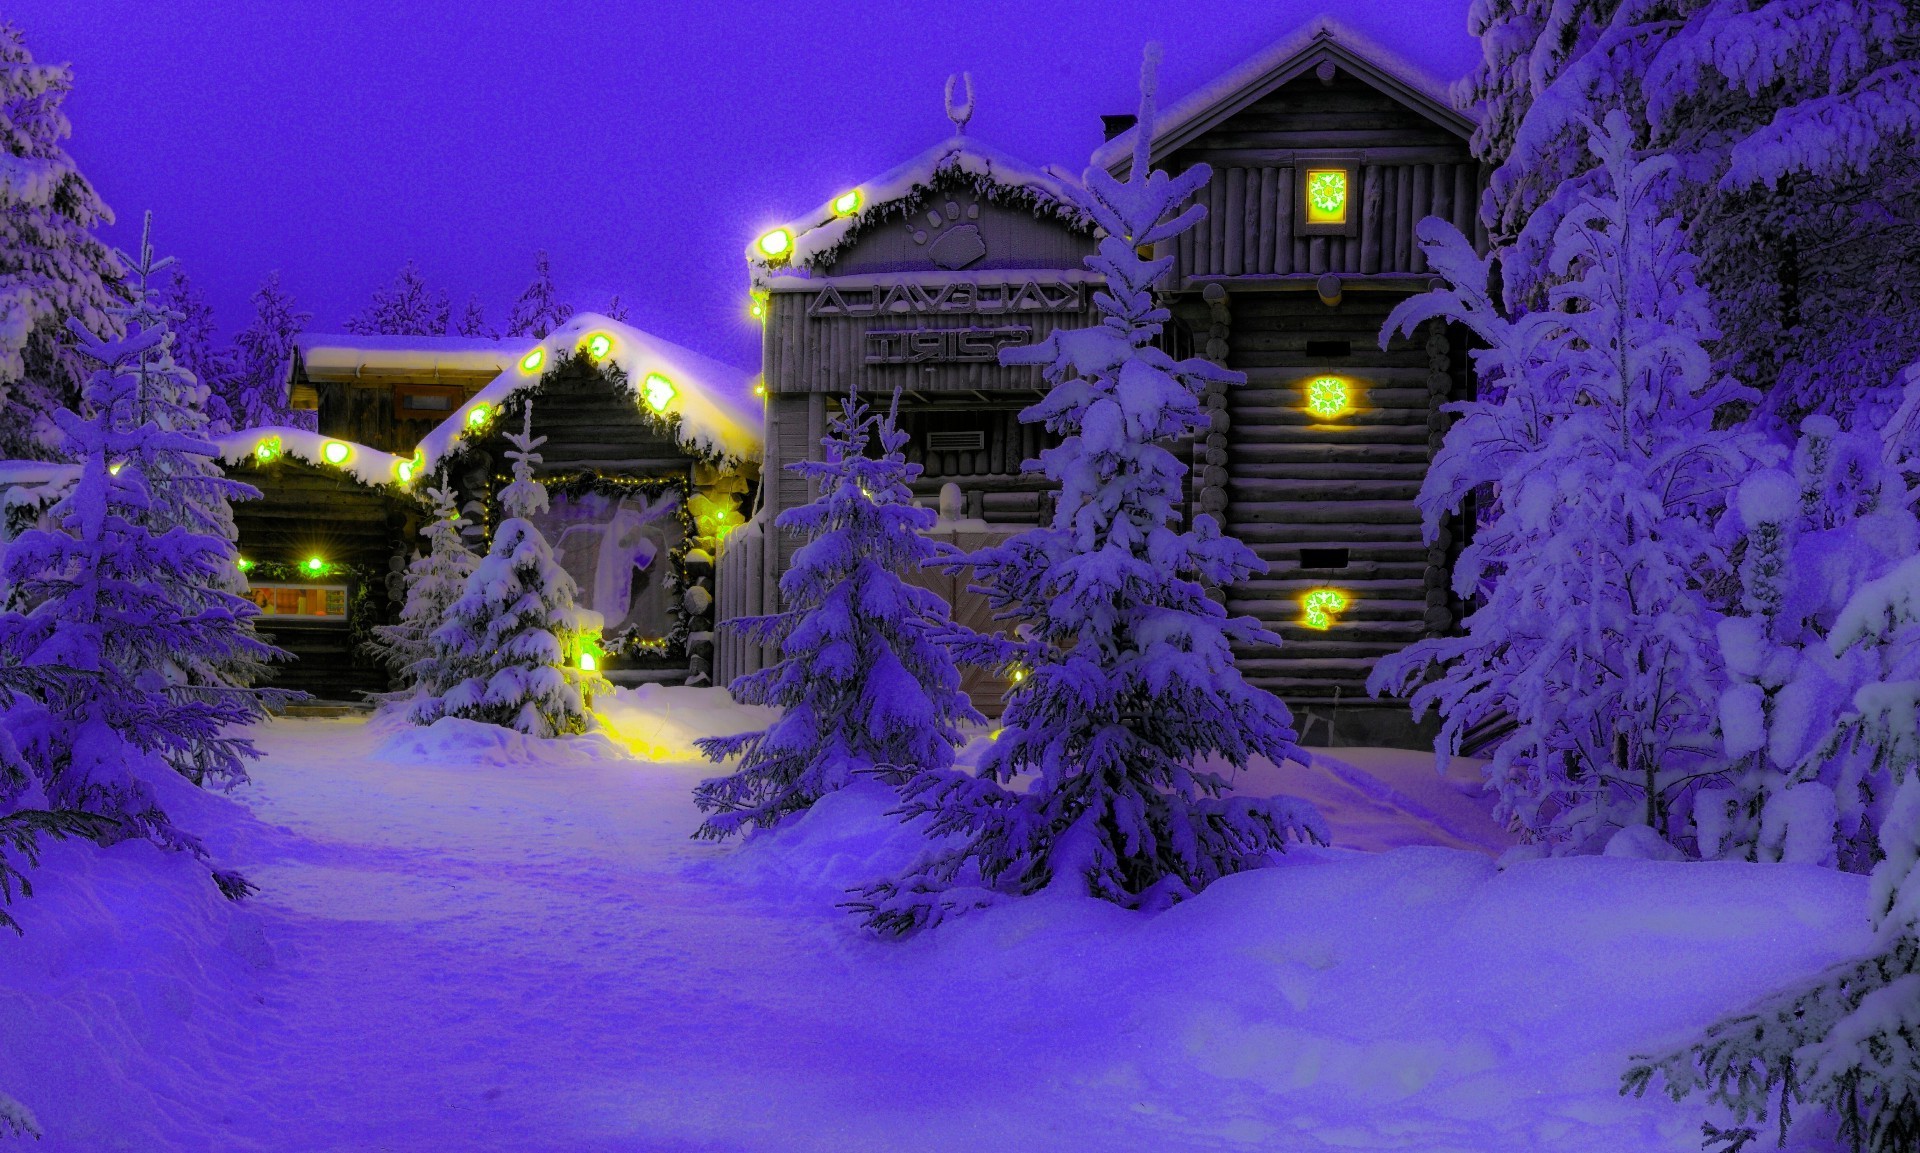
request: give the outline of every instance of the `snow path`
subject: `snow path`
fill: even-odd
[[[86,847],[50,860],[37,897],[14,905],[29,934],[0,978],[0,1084],[39,1113],[50,1150],[1059,1150],[1666,1150],[1696,1147],[1701,1107],[1615,1096],[1625,1055],[1677,1040],[1716,1014],[1865,946],[1864,879],[1810,868],[1585,860],[1530,862],[1496,873],[1488,853],[1454,846],[1300,852],[1155,918],[1051,896],[1015,903],[903,945],[867,940],[834,905],[843,886],[898,863],[908,844],[878,819],[886,799],[870,786],[834,796],[782,833],[740,847],[694,843],[690,787],[708,768],[685,760],[688,736],[750,723],[753,714],[696,689],[622,695],[610,712],[621,739],[667,759],[633,760],[601,740],[542,747],[476,727],[422,733],[358,721],[278,721],[260,731],[266,757],[237,805],[210,797],[200,823],[220,860],[244,869],[263,891],[240,909],[206,897],[193,881]],[[1292,780],[1367,840],[1457,845],[1495,836],[1456,784],[1398,771],[1419,757],[1340,749],[1341,764]],[[102,930],[115,886],[176,924],[178,937]],[[1394,796],[1433,816],[1390,833],[1380,807]]]

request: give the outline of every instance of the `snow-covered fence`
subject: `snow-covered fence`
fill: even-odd
[[[763,598],[766,551],[765,514],[761,514],[727,536],[716,563],[715,583],[717,628],[714,653],[713,684],[724,686],[736,677],[762,667],[762,648],[723,624],[736,618],[758,615],[767,610]]]

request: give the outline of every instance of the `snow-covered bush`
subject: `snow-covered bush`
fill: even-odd
[[[730,692],[742,703],[780,706],[785,713],[766,730],[700,740],[700,748],[716,762],[738,755],[741,767],[729,776],[704,781],[694,793],[701,811],[712,813],[697,835],[718,840],[743,829],[771,826],[865,773],[881,770],[949,770],[965,724],[983,721],[960,688],[960,676],[942,641],[951,628],[946,602],[929,590],[909,584],[901,574],[916,573],[942,555],[941,546],[923,535],[937,515],[913,504],[910,482],[922,470],[901,452],[908,436],[895,422],[895,407],[882,416],[851,392],[823,441],[824,459],[786,466],[819,484],[817,499],[779,514],[775,526],[804,538],[780,584],[784,612],[725,623],[756,643],[779,646],[779,662],[733,681]]]
[[[1416,716],[1436,708],[1444,721],[1435,747],[1444,758],[1473,725],[1504,714],[1518,724],[1488,766],[1501,811],[1532,839],[1565,849],[1597,849],[1616,829],[1642,823],[1671,838],[1670,804],[1700,772],[1715,770],[1708,724],[1722,679],[1712,640],[1718,617],[1703,585],[1730,572],[1728,549],[1714,534],[1727,492],[1752,463],[1754,448],[1744,435],[1715,427],[1716,410],[1753,394],[1715,373],[1702,343],[1715,335],[1684,232],[1661,203],[1671,158],[1637,159],[1626,117],[1615,112],[1589,138],[1605,179],[1563,217],[1553,248],[1551,307],[1506,320],[1487,294],[1489,266],[1450,224],[1430,218],[1418,230],[1428,261],[1452,286],[1405,301],[1386,326],[1407,332],[1436,315],[1467,325],[1488,347],[1476,354],[1482,398],[1451,406],[1458,414],[1417,498],[1429,536],[1474,493],[1491,490],[1492,503],[1455,569],[1454,590],[1475,604],[1461,636],[1426,639],[1378,663],[1368,685],[1373,692],[1411,693]]]
[[[1729,680],[1717,707],[1728,779],[1699,791],[1692,807],[1702,857],[1836,864],[1863,872],[1872,863],[1875,826],[1890,789],[1884,774],[1855,749],[1825,748],[1858,689],[1878,675],[1874,655],[1860,646],[1833,652],[1827,641],[1844,606],[1865,585],[1920,549],[1920,523],[1907,506],[1906,486],[1876,431],[1844,431],[1830,416],[1806,417],[1788,470],[1764,469],[1741,482],[1728,526],[1737,530],[1739,604],[1718,624],[1717,639]]]
[[[530,404],[520,434],[508,434],[514,479],[498,494],[503,517],[494,530],[490,551],[469,576],[461,596],[448,607],[443,624],[433,634],[431,661],[443,690],[418,696],[409,713],[414,722],[428,724],[446,715],[505,726],[542,738],[582,733],[592,726],[592,696],[611,687],[594,669],[582,667],[596,639],[597,619],[575,606],[575,582],[554,557],[550,545],[530,519],[548,508],[547,490],[532,474],[541,459],[537,450],[546,437],[532,437]]]
[[[437,694],[446,687],[440,667],[434,660],[433,634],[444,624],[449,608],[462,596],[479,560],[466,546],[463,534],[464,522],[456,509],[457,493],[446,487],[430,489],[431,515],[421,531],[428,544],[427,553],[414,557],[405,576],[406,599],[396,624],[375,626],[370,646],[409,693]]]
[[[1037,462],[1061,488],[1053,522],[975,554],[968,561],[1001,618],[1018,620],[1017,634],[963,638],[955,647],[962,661],[1017,671],[999,733],[974,774],[929,768],[903,783],[904,813],[926,818],[931,835],[950,839],[899,879],[869,887],[855,906],[881,932],[908,933],[998,894],[1025,894],[1054,885],[1133,907],[1163,905],[1201,889],[1220,876],[1264,863],[1291,838],[1324,841],[1327,826],[1311,805],[1288,798],[1219,797],[1227,781],[1202,763],[1214,755],[1236,767],[1259,755],[1278,762],[1300,757],[1285,705],[1240,678],[1229,644],[1279,642],[1251,618],[1230,618],[1205,590],[1264,570],[1263,562],[1203,513],[1186,532],[1177,528],[1184,467],[1165,445],[1206,426],[1198,394],[1208,383],[1243,379],[1200,359],[1176,361],[1154,343],[1170,314],[1155,304],[1152,290],[1171,260],[1142,258],[1141,249],[1170,242],[1204,216],[1201,207],[1181,208],[1210,177],[1204,164],[1175,177],[1150,169],[1155,55],[1151,49],[1143,74],[1139,140],[1128,180],[1093,167],[1085,173],[1085,208],[1105,233],[1087,266],[1105,277],[1095,299],[1102,321],[1091,328],[1055,331],[1040,345],[1002,352],[1003,363],[1041,364],[1051,390],[1020,416],[1064,437]],[[1029,773],[1033,784],[1017,793],[1007,783]]]

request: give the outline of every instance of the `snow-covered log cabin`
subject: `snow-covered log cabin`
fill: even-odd
[[[1462,610],[1449,585],[1464,528],[1456,523],[1432,548],[1423,542],[1414,498],[1446,425],[1441,406],[1471,389],[1461,335],[1438,325],[1378,347],[1391,308],[1431,282],[1413,235],[1418,219],[1439,215],[1485,243],[1474,213],[1484,176],[1468,149],[1473,122],[1453,109],[1441,83],[1323,19],[1169,107],[1150,146],[1155,163],[1176,173],[1202,161],[1212,167],[1206,223],[1180,237],[1164,290],[1176,318],[1165,339],[1178,355],[1200,354],[1247,374],[1247,384],[1209,398],[1215,428],[1183,451],[1193,463],[1188,510],[1211,512],[1269,563],[1270,572],[1223,591],[1229,610],[1259,617],[1284,643],[1238,653],[1244,675],[1292,704],[1308,741],[1414,742],[1404,703],[1370,701],[1363,684],[1375,660],[1417,638],[1454,629]],[[764,510],[722,562],[722,619],[771,609],[793,543],[766,544],[772,515],[808,499],[805,482],[773,468],[818,454],[826,418],[851,384],[883,401],[900,385],[911,456],[928,470],[915,492],[931,503],[947,483],[961,491],[941,529],[968,548],[1005,536],[1051,512],[1045,483],[1019,467],[1043,442],[1014,416],[1043,386],[1033,369],[1000,367],[997,347],[1034,341],[1056,326],[1088,324],[1094,276],[1081,263],[1095,242],[1072,204],[1073,174],[1023,165],[963,134],[757,239],[747,252],[758,306],[763,312],[769,482]],[[961,577],[930,577],[964,622],[983,624],[985,609]],[[1094,162],[1121,170],[1132,147],[1131,117],[1107,117],[1110,138]],[[765,656],[722,637],[721,674],[754,668]],[[993,710],[999,682],[976,673],[967,684],[982,709]]]
[[[275,682],[336,700],[387,687],[387,674],[363,647],[371,625],[390,621],[400,596],[399,575],[421,538],[423,486],[446,481],[457,489],[476,549],[484,550],[495,494],[506,479],[505,434],[532,404],[534,434],[547,437],[539,477],[550,490],[551,507],[541,527],[580,589],[580,602],[603,619],[601,671],[618,682],[683,681],[709,675],[712,631],[712,556],[727,533],[744,519],[758,484],[760,408],[750,376],[607,317],[581,313],[541,341],[327,335],[303,337],[289,368],[289,397],[318,413],[319,432],[282,428],[243,430],[220,439],[229,473],[260,488],[264,499],[235,504],[240,545],[264,631],[296,655]]]

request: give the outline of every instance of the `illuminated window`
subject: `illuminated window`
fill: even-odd
[[[1358,235],[1359,206],[1355,201],[1359,168],[1356,161],[1345,158],[1306,158],[1295,168],[1294,225],[1297,235]]]
[[[343,585],[271,584],[250,585],[247,595],[265,617],[293,618],[328,623],[346,623],[348,589]]]

